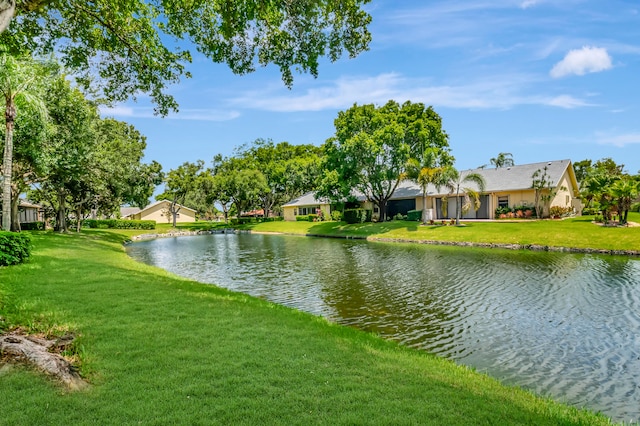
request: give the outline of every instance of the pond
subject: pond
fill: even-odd
[[[505,384],[516,385],[569,404],[602,412],[618,421],[638,421],[640,417],[640,260],[621,257],[385,243],[273,235],[237,234],[158,239],[127,246],[129,255],[143,262],[161,267],[180,275],[259,297],[325,317],[332,321],[366,330],[409,346],[425,350],[475,368],[501,380]]]

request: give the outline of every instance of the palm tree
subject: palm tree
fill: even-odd
[[[632,202],[637,198],[640,191],[640,182],[636,181],[626,175],[625,177],[615,182],[610,188],[609,192],[616,202],[620,219],[619,223],[623,225],[627,223],[628,211],[630,210]]]
[[[429,183],[435,185],[438,189],[445,185],[444,173],[445,167],[439,165],[438,156],[436,150],[432,148],[428,148],[424,152],[421,159],[411,158],[408,163],[407,170],[407,178],[412,180],[420,185],[422,194],[422,223],[427,224],[427,192]]]
[[[11,197],[13,162],[13,137],[14,123],[17,115],[16,100],[21,96],[25,102],[40,106],[39,110],[44,110],[43,103],[38,96],[38,79],[41,75],[39,66],[30,58],[16,58],[3,52],[0,56],[0,96],[5,100],[5,115],[6,127],[2,169],[2,230],[7,231],[12,230],[11,209]]]
[[[450,189],[450,194],[456,194],[456,225],[459,225],[461,212],[466,213],[473,206],[474,210],[478,210],[480,206],[480,196],[485,190],[486,183],[482,175],[474,172],[462,173],[450,165],[443,173],[445,184],[443,185]],[[476,184],[477,190],[469,186],[463,186],[471,183]],[[461,205],[460,194],[462,192],[464,199],[464,204]],[[443,209],[446,208],[446,198],[444,198]]]
[[[491,158],[489,162],[497,168],[514,166],[515,162],[514,164],[513,155],[510,153],[506,153],[500,152],[496,158]]]

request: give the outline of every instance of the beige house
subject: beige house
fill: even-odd
[[[135,207],[122,207],[120,210],[121,219],[144,220],[153,220],[159,223],[172,223],[172,216],[169,210],[171,202],[167,200],[160,200],[142,209]],[[196,222],[196,211],[190,208],[178,204],[179,208],[176,219],[177,223]]]
[[[579,196],[579,189],[574,170],[570,160],[559,160],[500,168],[467,170],[461,172],[462,176],[469,173],[477,173],[483,176],[486,184],[484,192],[481,196],[481,205],[477,211],[472,209],[461,218],[468,219],[494,219],[496,208],[505,206],[511,208],[521,206],[535,207],[535,192],[532,186],[534,172],[544,173],[553,188],[554,196],[545,207],[544,216],[548,215],[550,206],[558,206],[571,209],[578,215],[583,208]],[[400,183],[388,203],[386,214],[390,219],[399,213],[405,216],[409,210],[422,210],[422,189],[414,182],[406,180]],[[429,185],[427,189],[427,206],[434,219],[448,219],[456,216],[456,208],[455,195],[450,194],[447,188]],[[319,208],[326,212],[330,211],[329,202],[317,200],[309,193],[283,206],[285,220],[295,220],[295,215],[309,214],[309,209]],[[374,209],[373,217],[380,217],[372,203],[359,196],[364,208]],[[447,201],[447,211],[443,213],[442,207],[445,197]],[[475,189],[473,184],[464,184]]]
[[[282,206],[283,210],[283,216],[285,221],[295,221],[297,216],[302,216],[310,214],[317,214],[318,211],[322,211],[324,215],[328,220],[331,216],[330,203],[326,200],[317,200],[312,191],[297,198]]]

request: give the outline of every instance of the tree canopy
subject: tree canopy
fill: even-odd
[[[440,118],[431,107],[425,108],[424,104],[407,102],[401,105],[394,101],[390,101],[380,108],[372,104],[366,105],[356,105],[345,111],[340,112],[334,123],[336,132],[324,145],[323,171],[317,195],[339,201],[345,200],[354,189],[378,207],[381,221],[385,219],[386,204],[401,181],[407,177],[407,170],[410,158],[421,158],[428,154],[434,156],[432,164],[449,163],[450,159],[447,134],[442,130]]]
[[[167,86],[191,75],[186,68],[193,56],[189,45],[214,62],[227,64],[234,73],[243,74],[254,71],[257,65],[275,64],[278,68],[287,87],[293,83],[293,69],[317,76],[321,57],[335,61],[345,53],[352,57],[367,49],[371,37],[367,27],[372,18],[361,7],[370,0],[328,0],[272,2],[257,0],[205,0],[187,1],[165,0],[137,0],[123,1],[101,0],[90,2],[75,0],[0,0],[0,40],[12,53],[25,52],[40,55],[57,52],[64,65],[75,72],[79,82],[86,87],[101,91],[101,95],[112,101],[122,101],[141,92],[149,94],[156,105],[156,112],[164,115],[178,107],[175,99],[166,92]]]

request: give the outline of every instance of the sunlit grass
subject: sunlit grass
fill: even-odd
[[[367,237],[371,239],[384,238],[412,241],[442,241],[528,245],[532,244],[544,246],[600,249],[607,250],[640,250],[640,227],[605,227],[592,223],[593,217],[577,217],[561,220],[534,220],[521,222],[499,221],[495,222],[483,221],[462,222],[462,226],[422,225],[417,222],[397,221],[348,225],[342,222],[270,222],[244,226],[256,232],[276,232],[332,236]],[[640,222],[640,213],[630,213],[629,220]]]
[[[69,329],[79,336],[76,346],[83,373],[91,383],[90,390],[68,393],[51,380],[26,368],[0,369],[0,424],[248,424],[550,424],[608,424],[608,419],[537,397],[421,351],[406,348],[353,329],[329,323],[323,319],[237,293],[179,278],[159,269],[132,261],[124,252],[120,243],[129,236],[95,229],[75,236],[33,232],[34,252],[29,264],[0,268],[0,314],[4,328],[32,324],[35,330]]]

